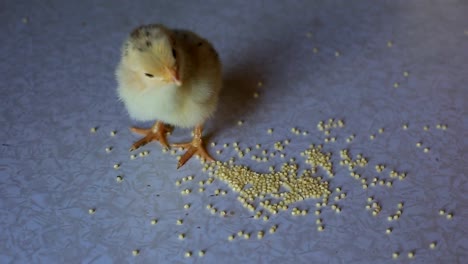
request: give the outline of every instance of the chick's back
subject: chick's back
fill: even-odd
[[[184,52],[182,72],[184,83],[179,91],[179,95],[182,99],[179,105],[181,114],[187,117],[184,119],[193,119],[188,117],[190,115],[196,115],[192,118],[200,120],[194,123],[200,124],[206,119],[213,115],[216,109],[219,95],[222,85],[222,69],[218,54],[209,42],[192,32],[181,30],[175,30],[174,34],[177,42],[181,43],[181,48]]]

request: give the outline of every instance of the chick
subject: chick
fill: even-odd
[[[117,90],[120,99],[124,104],[131,118],[140,121],[149,121],[158,120],[150,129],[131,127],[132,132],[145,135],[133,144],[130,151],[134,150],[152,141],[159,141],[163,147],[169,148],[166,137],[167,125],[185,128],[195,128],[192,142],[171,145],[188,150],[178,162],[178,168],[184,165],[193,155],[197,155],[206,160],[213,161],[212,157],[208,154],[203,145],[202,138],[203,123],[213,115],[216,109],[220,90],[222,86],[222,73],[221,64],[217,53],[209,42],[192,32],[183,30],[171,30],[162,25],[154,24],[141,26],[133,30],[123,45],[121,59],[116,71],[118,86]]]

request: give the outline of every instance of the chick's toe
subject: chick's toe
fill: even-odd
[[[183,166],[193,155],[196,155],[200,157],[200,158],[211,162],[215,160],[208,154],[208,153],[203,145],[203,142],[201,136],[202,132],[202,128],[201,126],[197,126],[194,130],[194,136],[192,141],[187,143],[172,144],[172,146],[178,148],[187,149],[186,153],[182,156],[178,163],[177,169]]]
[[[150,142],[155,141],[159,141],[161,145],[165,148],[169,149],[170,148],[166,138],[166,133],[168,130],[163,123],[157,121],[153,127],[148,129],[133,127],[131,129],[132,132],[139,134],[145,135],[144,137],[134,143],[130,149],[130,151],[136,150],[137,149],[145,145]]]

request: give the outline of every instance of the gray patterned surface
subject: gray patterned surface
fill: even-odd
[[[227,263],[463,263],[468,257],[467,111],[468,55],[468,1],[336,1],[207,1],[138,1],[1,1],[0,6],[1,139],[0,154],[0,263],[213,263],[220,260]],[[224,196],[211,196],[216,188],[229,189],[217,179],[204,193],[198,193],[198,181],[209,177],[195,159],[176,172],[176,157],[162,153],[156,143],[146,146],[150,156],[129,160],[128,146],[138,138],[127,130],[128,126],[135,125],[116,98],[114,72],[121,44],[127,33],[138,24],[160,22],[169,26],[194,30],[212,41],[223,60],[226,81],[218,113],[206,126],[206,134],[219,145],[209,150],[213,153],[224,143],[240,142],[243,148],[260,143],[270,150],[277,140],[291,139],[291,145],[286,148],[287,158],[295,157],[305,167],[300,153],[310,144],[324,143],[324,135],[316,129],[317,122],[331,118],[344,118],[347,127],[335,133],[339,142],[324,144],[325,150],[333,152],[337,176],[329,181],[332,187],[342,186],[348,197],[339,203],[343,209],[339,215],[326,208],[322,214],[326,230],[317,232],[313,212],[303,217],[292,217],[289,211],[271,217],[268,222],[251,219],[252,214],[238,203],[233,191]],[[391,188],[377,187],[363,190],[344,167],[339,167],[339,149],[348,148],[353,156],[363,152],[371,164],[360,172],[367,178],[377,176],[373,166],[382,163],[391,169],[408,172],[408,177]],[[265,172],[270,165],[280,165],[283,161],[278,156],[267,164],[254,162],[248,156],[235,162]],[[367,197],[373,195],[381,202],[384,211],[377,217],[372,217],[364,208]],[[386,216],[395,212],[399,201],[406,202],[401,220],[388,223]],[[204,208],[209,203],[235,214],[226,217],[212,215]],[[227,242],[227,236],[240,230],[252,232],[252,238]],[[277,233],[258,240],[254,232],[278,224]],[[169,140],[175,142],[189,139],[190,131],[177,129]],[[195,175],[195,180],[178,187],[173,182],[188,175]],[[236,153],[230,147],[216,158],[226,161]],[[315,200],[307,200],[296,205],[314,211]],[[306,137],[290,133],[291,126],[310,132]],[[451,221],[438,214],[440,208],[455,213]],[[195,191],[185,197],[179,193],[186,185]],[[419,141],[431,149],[427,154],[414,145]],[[354,132],[356,139],[348,145],[344,140]],[[402,252],[398,261],[391,260],[394,251]],[[436,129],[436,124],[448,124],[447,131]],[[181,231],[188,235],[183,242],[176,237]],[[428,244],[437,240],[436,250],[429,250]],[[391,226],[395,229],[391,235],[385,235],[385,229]],[[406,253],[415,250],[415,259],[409,260]],[[116,183],[116,175],[124,175],[124,182]],[[186,250],[193,251],[194,257],[184,258]],[[93,125],[99,127],[96,134],[88,132]],[[261,94],[257,100],[251,96],[256,89]],[[117,162],[123,163],[118,171],[111,167]],[[246,120],[243,127],[235,125],[239,119]],[[200,249],[206,250],[205,257],[197,257]],[[158,225],[149,224],[152,218],[159,218]],[[386,129],[382,136],[376,132],[381,126]],[[94,215],[87,214],[89,208],[97,208]],[[410,125],[407,131],[400,129],[405,122]],[[134,249],[140,249],[139,256],[131,256]],[[267,135],[266,129],[275,128],[273,135]],[[193,204],[189,210],[182,209],[185,203]],[[369,134],[377,134],[375,141],[369,140]],[[115,137],[108,136],[111,130],[118,131]],[[104,152],[107,146],[114,147],[111,153]],[[182,225],[175,225],[180,218],[185,220]]]

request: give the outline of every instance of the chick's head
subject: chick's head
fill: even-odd
[[[145,25],[137,28],[133,30],[124,48],[123,61],[127,69],[137,76],[142,83],[149,87],[153,86],[160,87],[158,86],[175,85],[179,86],[182,84],[181,65],[183,61],[182,52],[179,52],[180,49],[172,36],[172,32],[160,25]]]

